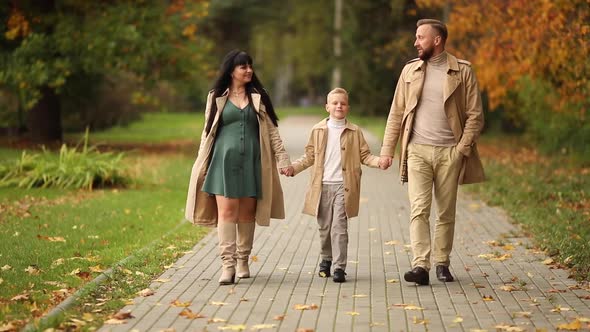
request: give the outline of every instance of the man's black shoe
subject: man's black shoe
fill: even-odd
[[[448,266],[447,266],[440,265],[436,266],[436,275],[438,280],[444,282],[450,282],[454,281],[454,278],[450,272]]]
[[[330,271],[332,262],[327,260],[322,260],[319,265],[319,276],[324,278],[329,277],[330,277]]]
[[[404,279],[408,282],[413,282],[420,285],[428,285],[429,283],[429,274],[427,270],[422,267],[418,266],[409,271],[404,274]]]
[[[334,272],[333,281],[339,283],[345,282],[346,280],[345,276],[346,274],[343,269],[338,268],[334,270]]]

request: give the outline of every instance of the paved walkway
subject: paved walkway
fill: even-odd
[[[530,249],[529,242],[498,208],[490,207],[461,193],[460,198],[451,271],[459,281],[445,284],[437,281],[431,272],[431,286],[416,287],[403,281],[403,273],[410,269],[408,218],[409,210],[405,187],[399,185],[397,169],[384,170],[364,168],[360,216],[350,221],[348,282],[341,284],[317,276],[319,257],[319,242],[315,219],[300,213],[309,177],[307,171],[294,178],[283,178],[283,187],[286,197],[287,220],[273,220],[270,227],[257,227],[251,269],[254,278],[240,280],[235,286],[219,286],[220,261],[217,255],[217,238],[214,230],[159,278],[165,282],[154,282],[149,288],[156,290],[153,296],[137,298],[122,310],[135,316],[123,325],[105,325],[101,331],[216,331],[220,330],[315,331],[499,331],[554,331],[561,324],[579,322],[583,328],[589,323],[574,318],[590,317],[589,289],[580,289],[573,280],[567,278],[567,270],[552,269],[544,254]],[[281,122],[280,130],[289,152],[296,157],[302,153],[311,125],[318,119],[290,118]],[[185,302],[192,313],[201,314],[203,318],[190,319],[179,315],[185,308],[173,305],[174,301]],[[378,152],[378,139],[366,133],[374,154]]]

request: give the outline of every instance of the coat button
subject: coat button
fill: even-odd
[[[344,167],[343,166],[342,171],[346,171],[346,168]]]
[[[341,150],[345,150],[345,147],[342,147]]]
[[[344,189],[346,193],[347,192],[350,190],[347,188]]]

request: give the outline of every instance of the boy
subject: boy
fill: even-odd
[[[347,91],[341,88],[334,88],[327,96],[326,110],[330,116],[316,124],[313,128],[303,156],[293,163],[293,169],[288,176],[294,176],[312,165],[310,188],[306,195],[303,213],[316,216],[319,228],[321,247],[321,262],[319,266],[319,276],[329,278],[331,265],[334,265],[333,281],[340,283],[345,281],[347,257],[348,235],[348,219],[358,215],[360,194],[361,163],[375,168],[379,168],[379,157],[372,155],[360,128],[346,120],[349,109]]]

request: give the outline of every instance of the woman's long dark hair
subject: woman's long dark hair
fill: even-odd
[[[206,126],[206,133],[209,134],[212,124],[217,112],[216,98],[222,95],[226,89],[230,87],[232,81],[231,74],[236,66],[245,65],[252,65],[252,59],[246,52],[238,50],[231,50],[224,58],[220,68],[220,74],[215,81],[213,88],[213,95],[210,114]],[[250,104],[252,104],[251,93],[259,93],[261,96],[261,102],[265,105],[266,111],[274,125],[278,127],[278,118],[276,114],[270,98],[267,92],[257,77],[255,73],[253,73],[251,81],[245,86],[247,96],[249,100]]]

